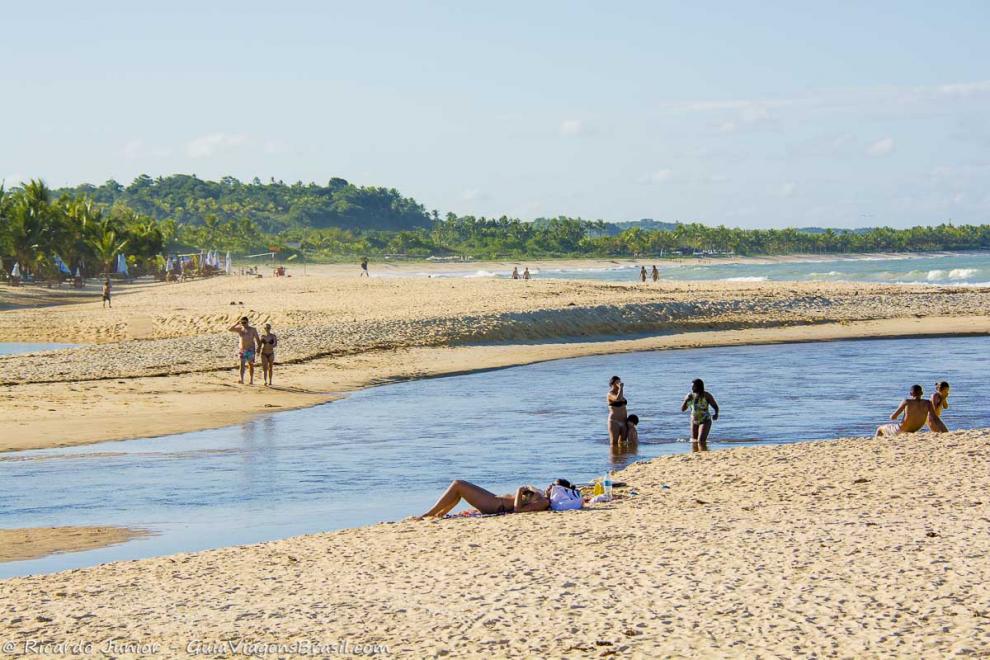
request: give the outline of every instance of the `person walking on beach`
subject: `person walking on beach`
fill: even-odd
[[[652,267],[652,281],[655,283],[659,281],[660,274],[658,269],[655,263]]]
[[[256,328],[252,327],[249,323],[249,320],[247,316],[241,318],[239,322],[230,327],[229,331],[233,332],[239,335],[239,353],[240,383],[244,385],[244,379],[245,369],[248,369],[250,376],[249,384],[253,385],[254,366],[257,348],[260,344],[260,337]]]
[[[624,385],[619,376],[613,376],[609,382],[609,390],[607,394],[607,402],[609,413],[607,422],[610,445],[615,447],[625,441],[627,434],[627,401],[624,395]]]
[[[111,296],[111,282],[108,276],[103,282],[102,291],[102,302],[103,308],[112,307]]]
[[[645,266],[641,266],[640,277],[642,283],[645,283],[647,280],[647,272],[645,268]]]
[[[273,372],[273,368],[275,361],[275,350],[278,340],[276,335],[271,332],[271,324],[266,323],[264,326],[265,333],[260,336],[259,342],[264,382],[266,386],[272,385]]]
[[[896,420],[904,413],[902,421],[882,425],[877,428],[874,437],[892,436],[904,433],[914,433],[921,429],[926,423],[931,415],[935,414],[932,402],[927,400],[923,399],[923,387],[919,384],[915,384],[910,389],[910,397],[905,399],[890,417],[891,420]]]
[[[527,266],[526,268],[525,266],[523,274],[523,279],[526,280],[530,280],[530,272]]]
[[[520,277],[518,270],[518,267],[514,267],[512,272],[511,277],[514,280],[518,280]]]
[[[932,411],[928,418],[928,427],[932,432],[943,433],[949,431],[941,418],[941,411],[949,409],[948,398],[950,391],[950,385],[946,380],[935,384],[936,390],[931,397]]]
[[[361,263],[361,267],[362,271],[360,276],[371,278],[368,270],[368,265],[369,261],[367,257],[363,257]]]
[[[708,451],[707,442],[713,421],[717,421],[719,414],[719,407],[714,397],[706,391],[703,379],[694,379],[692,383],[692,391],[685,397],[681,408],[682,412],[690,410],[691,414],[691,433],[692,451]]]

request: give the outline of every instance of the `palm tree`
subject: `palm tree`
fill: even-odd
[[[103,273],[108,274],[115,258],[126,248],[128,240],[118,240],[116,231],[109,229],[105,223],[100,223],[101,231],[96,237],[89,239],[89,244],[95,255],[100,261],[103,266]]]

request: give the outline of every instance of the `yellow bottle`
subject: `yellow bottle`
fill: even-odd
[[[602,484],[601,480],[596,480],[594,484],[593,489],[592,496],[596,496],[604,494],[604,488]]]

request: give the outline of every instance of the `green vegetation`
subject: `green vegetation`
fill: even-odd
[[[342,179],[332,178],[327,185],[241,182],[229,177],[213,183],[182,174],[164,178],[139,177],[127,188],[115,182],[51,191],[40,180],[0,193],[0,256],[6,273],[17,261],[23,271],[45,279],[58,276],[56,254],[74,271],[79,267],[87,277],[106,271],[120,253],[126,253],[133,273],[160,272],[166,254],[213,249],[241,254],[275,250],[285,259],[295,254],[310,260],[348,259],[363,255],[462,256],[477,258],[536,257],[626,257],[705,253],[754,255],[990,249],[990,225],[918,227],[900,230],[883,227],[859,230],[808,229],[748,230],[647,220],[618,223],[563,217],[537,219],[533,222],[426,212],[422,205],[392,189],[355,186]]]

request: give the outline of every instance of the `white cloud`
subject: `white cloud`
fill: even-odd
[[[288,153],[289,149],[289,145],[284,141],[277,139],[268,139],[264,145],[264,150],[266,154],[275,155]]]
[[[141,139],[132,139],[123,146],[122,153],[123,156],[128,159],[132,159],[137,157],[144,151],[144,141]]]
[[[895,149],[895,141],[890,137],[886,137],[872,143],[867,149],[867,154],[876,157],[888,155]]]
[[[651,183],[665,183],[671,180],[673,173],[669,168],[663,168],[642,176],[637,179],[638,183],[648,184]]]
[[[980,94],[990,93],[990,81],[978,81],[980,82],[960,83],[942,85],[936,88],[939,93],[947,96],[968,97]]]
[[[461,199],[465,201],[480,201],[489,199],[489,195],[478,189],[473,188],[464,190],[461,194]]]
[[[207,135],[194,139],[186,144],[186,152],[189,157],[194,158],[205,158],[213,156],[221,152],[235,148],[245,143],[247,139],[245,135],[241,134],[228,134],[220,132]]]
[[[562,121],[559,127],[559,133],[563,136],[577,136],[586,134],[588,131],[588,127],[582,120],[576,119],[567,119]]]
[[[787,182],[777,187],[776,194],[781,197],[792,197],[795,193],[797,189],[796,183],[792,182]]]

